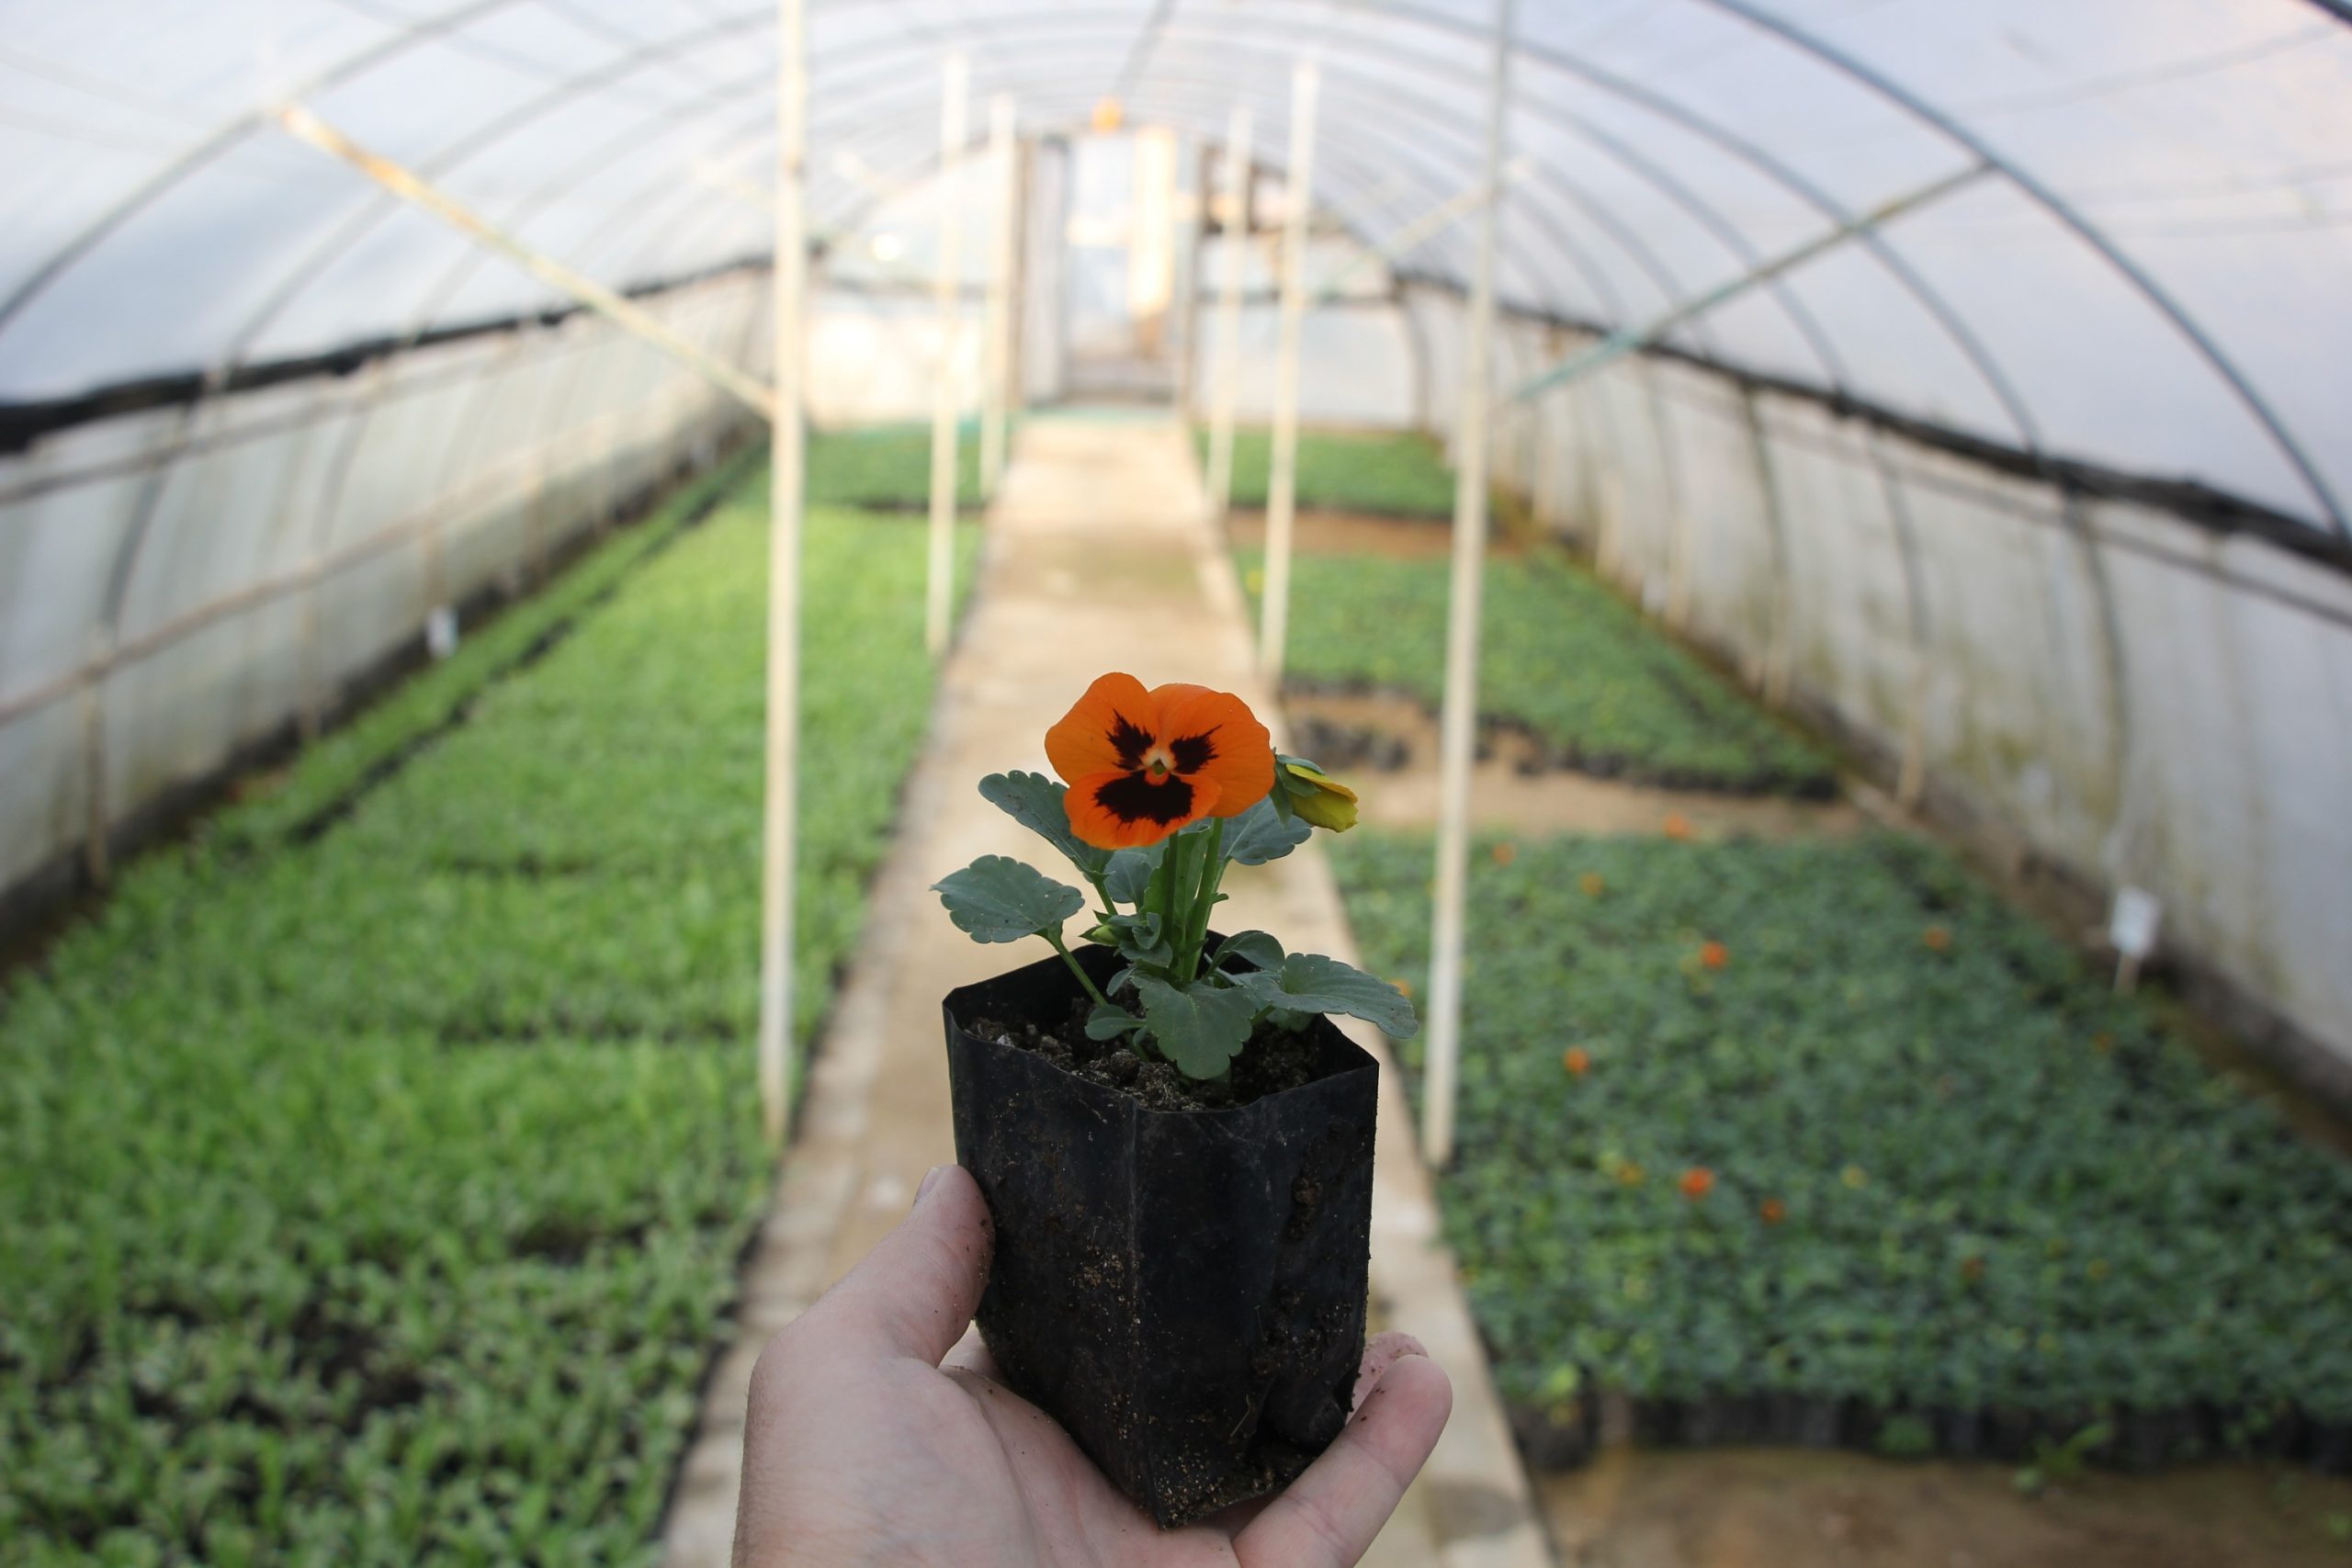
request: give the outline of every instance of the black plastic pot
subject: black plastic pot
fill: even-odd
[[[1079,987],[1057,956],[948,994],[944,1008],[958,1161],[978,1179],[997,1226],[994,1260],[977,1321],[1010,1386],[1053,1416],[1118,1486],[1168,1528],[1285,1485],[1342,1430],[1364,1339],[1377,1066],[1325,1019],[1315,1021],[1315,1077],[1305,1084],[1224,1111],[1162,1111],[1072,1073],[1041,1055],[969,1032],[975,1019],[1060,1025]],[[1099,985],[1117,964],[1108,949],[1077,953]]]

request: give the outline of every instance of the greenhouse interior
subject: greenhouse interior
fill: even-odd
[[[1544,1568],[2352,1565],[2352,16],[2344,0],[276,0],[12,5],[0,37],[0,1564],[1170,1562]],[[857,1358],[926,1311],[909,1367],[940,1422],[914,1421]],[[970,1498],[934,1539],[876,1498]],[[1026,1035],[993,1021],[1019,972],[1044,988]],[[989,1483],[952,1467],[960,1421],[991,1437]],[[1353,1120],[1311,1140],[1281,1119],[1347,1099]],[[1131,1479],[1100,1426],[1160,1434]],[[1176,1379],[1155,1335],[1236,1370]]]

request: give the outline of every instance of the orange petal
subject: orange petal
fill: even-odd
[[[1047,730],[1046,750],[1057,773],[1069,784],[1102,772],[1136,769],[1153,737],[1160,706],[1134,676],[1117,671],[1098,677],[1063,718]]]
[[[1274,761],[1270,734],[1244,703],[1232,694],[1190,684],[1167,684],[1148,694],[1159,705],[1159,739],[1170,748],[1178,773],[1196,784],[1215,785],[1215,816],[1236,817],[1263,799],[1274,784]]]
[[[1081,777],[1071,784],[1065,795],[1066,813],[1073,832],[1085,842],[1102,849],[1147,848],[1207,815],[1217,800],[1216,784],[1170,775],[1156,782],[1141,772],[1114,769]]]

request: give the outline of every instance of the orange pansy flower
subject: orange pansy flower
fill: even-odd
[[[1716,1181],[1713,1173],[1705,1167],[1694,1167],[1686,1170],[1679,1180],[1678,1186],[1684,1196],[1694,1201],[1707,1197]]]
[[[1193,684],[1170,683],[1148,690],[1132,675],[1113,672],[1099,678],[1045,738],[1048,760],[1068,785],[1065,807],[1073,833],[1088,843],[1105,850],[1150,846],[1207,816],[1236,817],[1263,799],[1274,783],[1274,756],[1269,733],[1237,696]]]
[[[1701,961],[1705,967],[1712,970],[1719,970],[1726,966],[1729,960],[1728,949],[1725,944],[1718,941],[1708,941],[1703,943],[1701,952]]]
[[[1584,1047],[1579,1045],[1567,1048],[1563,1055],[1563,1064],[1566,1073],[1578,1077],[1585,1076],[1590,1069],[1590,1053]]]

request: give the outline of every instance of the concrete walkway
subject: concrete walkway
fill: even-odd
[[[1149,684],[1183,679],[1237,692],[1272,725],[1277,709],[1254,672],[1241,592],[1205,514],[1188,441],[1175,425],[1070,417],[1035,420],[1023,426],[991,524],[978,589],[948,668],[927,749],[910,781],[899,834],[876,882],[868,931],[811,1072],[798,1134],[782,1171],[775,1204],[747,1264],[734,1344],[715,1376],[664,1539],[667,1568],[718,1568],[729,1557],[748,1373],[761,1346],[850,1267],[902,1215],[923,1172],[954,1157],[938,1002],[944,991],[1035,957],[1020,948],[977,946],[950,924],[927,886],[981,853],[1011,853],[1044,866],[1052,852],[976,794],[982,775],[1018,767],[1047,772],[1042,737],[1094,674],[1123,668]],[[1413,1149],[1408,1105],[1394,1070],[1384,1072],[1375,1180],[1372,1270],[1375,1324],[1416,1333],[1453,1379],[1455,1411],[1432,1461],[1365,1562],[1382,1568],[1544,1568],[1551,1561]],[[1233,870],[1231,928],[1264,927],[1294,949],[1355,956],[1329,865],[1312,847],[1263,868]]]

